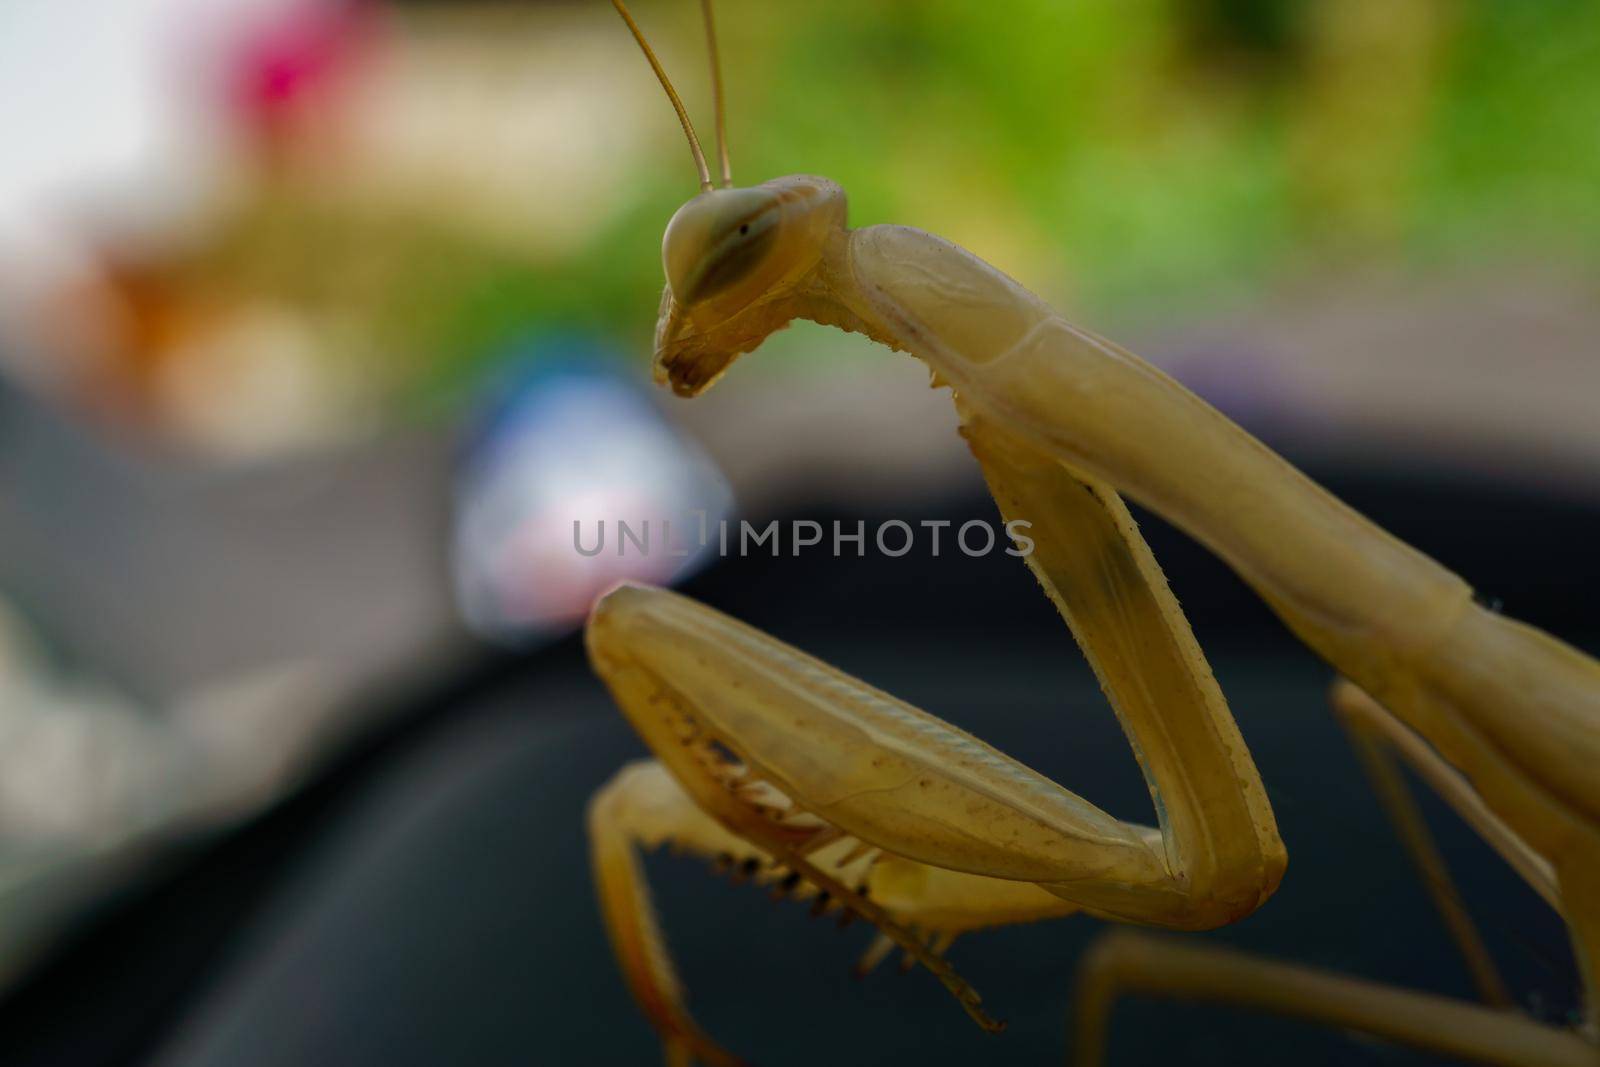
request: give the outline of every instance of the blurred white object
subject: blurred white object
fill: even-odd
[[[257,808],[306,767],[313,741],[335,706],[315,669],[305,665],[278,668],[239,682],[210,687],[169,716],[157,716],[102,682],[54,669],[30,630],[0,601],[0,984],[18,974],[48,937],[116,881],[126,876],[162,837],[215,825]]]
[[[581,621],[598,594],[622,578],[665,584],[680,579],[704,563],[715,549],[715,538],[700,538],[701,530],[714,530],[733,502],[727,481],[695,444],[668,424],[637,388],[613,374],[606,351],[580,341],[564,340],[537,345],[525,370],[482,423],[469,449],[457,484],[453,563],[458,603],[470,627],[491,639],[516,643],[561,632]],[[618,522],[650,540],[647,546],[618,540]]]
[[[101,847],[166,820],[171,815],[170,798],[184,794],[192,763],[180,745],[171,744],[170,728],[145,716],[133,703],[94,681],[53,674],[30,633],[4,605],[0,605],[0,868],[8,868],[27,856],[46,854],[64,847]]]

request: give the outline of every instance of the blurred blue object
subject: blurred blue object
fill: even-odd
[[[455,489],[452,565],[458,607],[469,628],[492,641],[519,645],[558,635],[582,621],[595,597],[623,578],[669,585],[704,565],[715,548],[714,532],[733,504],[728,482],[700,448],[669,423],[642,390],[622,376],[625,364],[614,350],[582,337],[558,336],[522,345],[511,352],[469,439]]]

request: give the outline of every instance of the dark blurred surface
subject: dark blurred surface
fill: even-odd
[[[389,727],[336,761],[321,778],[237,832],[192,850],[108,906],[0,1006],[0,1041],[8,1065],[156,1063],[166,1065],[639,1063],[657,1059],[656,1043],[617,978],[592,899],[581,816],[588,796],[624,761],[644,753],[587,668],[575,638],[531,657],[464,661],[453,674],[393,686]],[[1148,818],[1148,796],[1127,747],[1075,649],[1023,567],[1005,556],[883,559],[729,559],[698,578],[687,591],[968,728],[1123,817]],[[648,861],[667,933],[702,1023],[729,1047],[762,1063],[1059,1063],[1074,962],[1099,924],[1083,918],[972,935],[958,942],[952,958],[1011,1029],[998,1039],[983,1036],[925,973],[848,978],[866,936],[714,878],[694,863],[659,856]],[[1218,563],[1178,534],[1149,519],[1145,529],[1213,662],[1270,791],[1292,861],[1281,892],[1252,918],[1205,938],[1406,986],[1471,997],[1468,979],[1322,700],[1329,676]],[[1594,651],[1600,631],[1578,591],[1594,587],[1600,510],[1503,486],[1322,471],[1330,487],[1400,536],[1430,551],[1517,615]],[[1323,1029],[1210,1007],[1135,1000],[1117,1010],[1111,1063],[1412,1064],[1436,1061]],[[1467,899],[1518,998],[1546,1019],[1568,1012],[1576,985],[1561,923],[1438,802],[1425,803]],[[921,517],[993,517],[987,500],[928,501]],[[795,512],[819,520],[887,517],[818,507]]]

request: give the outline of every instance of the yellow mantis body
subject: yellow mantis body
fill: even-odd
[[[1157,825],[1128,824],[958,729],[710,609],[665,590],[620,586],[594,606],[586,636],[592,663],[656,759],[627,766],[593,799],[588,820],[603,915],[627,981],[676,1063],[735,1064],[690,1018],[653,916],[636,851],[665,844],[745,869],[760,882],[871,921],[881,932],[863,965],[897,946],[936,975],[982,1026],[998,1028],[942,955],[951,938],[968,930],[1082,912],[1127,924],[1195,930],[1246,917],[1276,889],[1287,859],[1258,773],[1205,660],[1120,494],[1167,518],[1226,560],[1301,639],[1345,677],[1337,704],[1365,735],[1399,751],[1564,914],[1591,1001],[1600,951],[1600,665],[1552,637],[1478,606],[1466,582],[1347,508],[1193,394],[1131,353],[1066,321],[1015,281],[949,242],[906,226],[847,227],[844,191],[826,179],[800,175],[733,189],[722,136],[723,187],[715,188],[681,105],[646,47],[692,141],[704,186],[668,223],[663,252],[667,280],[656,337],[655,373],[685,397],[709,388],[736,358],[797,317],[853,331],[919,358],[952,393],[967,440],[1005,519],[1027,519],[1036,548],[1026,560],[1093,667],[1152,789]],[[1205,949],[1123,937],[1091,952],[1081,988],[1080,1055],[1098,1059],[1106,1007],[1122,987],[1186,993],[1224,981],[1235,999],[1507,1064],[1600,1064],[1592,1026],[1573,1033],[1497,1011]]]

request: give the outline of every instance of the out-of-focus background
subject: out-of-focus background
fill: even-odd
[[[585,668],[575,632],[593,595],[621,576],[673,583],[964,725],[1124,816],[1149,818],[1139,774],[1066,636],[1015,560],[929,554],[726,558],[697,553],[575,551],[601,520],[856,522],[995,519],[948,405],[916,362],[809,324],[780,333],[702,400],[676,402],[648,382],[662,227],[696,184],[681,134],[631,39],[603,0],[402,3],[371,0],[57,0],[0,5],[0,1011],[0,1057],[8,1064],[633,1063],[656,1054],[610,963],[590,894],[581,823],[585,798],[640,748]],[[720,10],[735,177],[822,173],[848,189],[853,223],[909,223],[951,238],[1160,365],[1391,529],[1457,569],[1508,610],[1592,651],[1600,505],[1600,7],[1572,0],[1026,0],[999,5],[900,0],[762,1]],[[1294,859],[1281,896],[1217,940],[1416,988],[1471,995],[1464,972],[1320,700],[1327,674],[1206,554],[1153,519],[1146,525],[1255,750]],[[984,1039],[925,976],[843,983],[857,934],[821,937],[801,917],[667,858],[649,861],[670,936],[707,1029],[760,1062],[1044,1062],[1059,1058],[1073,961],[1096,926],[1087,919],[971,937],[954,952],[1012,1032]],[[1117,1013],[1112,1062],[1422,1063],[1415,1053],[1241,1013],[1140,1001]],[[1577,986],[1559,924],[1442,808],[1428,803],[1446,852],[1520,1003],[1552,1021],[1571,1013]],[[635,11],[709,137],[706,54],[691,0],[639,0]]]

